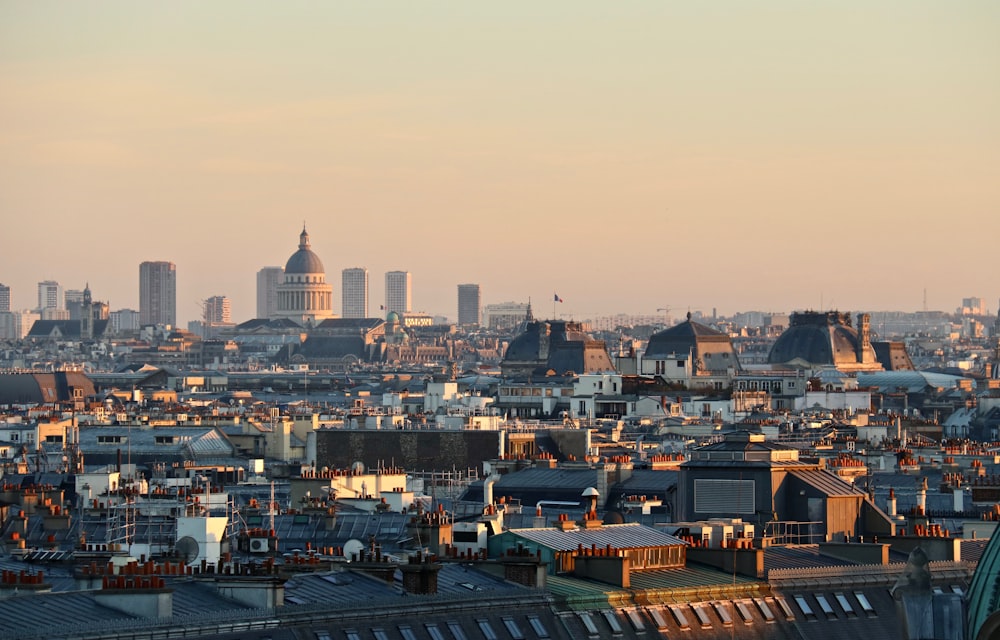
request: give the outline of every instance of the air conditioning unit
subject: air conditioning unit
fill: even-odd
[[[249,549],[250,553],[267,553],[269,549],[269,540],[266,538],[251,538],[249,542]]]

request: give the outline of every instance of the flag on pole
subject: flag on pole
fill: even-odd
[[[554,302],[558,302],[562,303],[563,301],[563,299],[556,294],[554,294]]]

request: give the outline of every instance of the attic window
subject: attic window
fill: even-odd
[[[498,636],[487,619],[478,619],[477,623],[482,633],[485,640],[498,640]]]
[[[504,624],[511,636],[515,640],[524,640],[525,637],[516,621],[510,617],[504,617],[503,620]]]
[[[603,610],[602,613],[611,628],[613,633],[617,635],[622,633],[622,628],[618,620],[613,611],[607,610]]]
[[[713,605],[717,614],[723,622],[723,625],[727,627],[732,626],[732,619],[726,603],[720,602],[715,602]]]
[[[117,435],[98,435],[97,438],[97,444],[119,444],[125,442],[125,436]]]
[[[163,445],[174,444],[175,440],[175,436],[155,436],[155,444],[159,445]]]
[[[875,610],[865,595],[861,592],[855,592],[855,596],[860,604],[862,608],[865,613],[871,615],[875,614]]]
[[[549,638],[550,636],[541,620],[538,616],[530,615],[532,616],[528,616],[529,623],[539,638]],[[457,637],[456,635],[456,640],[462,640]]]
[[[639,613],[636,609],[630,609],[625,611],[626,614],[633,627],[636,631],[641,632],[645,630],[645,625]]]
[[[456,640],[467,640],[467,636],[465,634],[463,629],[459,623],[455,621],[448,621],[447,625]]]
[[[579,617],[584,626],[589,634],[594,636],[599,635],[599,631],[591,616],[589,612],[579,612]]]

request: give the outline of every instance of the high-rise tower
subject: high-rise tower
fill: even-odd
[[[53,309],[60,310],[65,308],[63,290],[60,284],[54,281],[43,281],[38,283],[38,304],[37,308],[40,312],[46,309]]]
[[[269,319],[275,317],[277,312],[278,286],[283,282],[284,268],[279,266],[263,267],[257,274],[257,293],[256,318]]]
[[[231,302],[229,298],[225,296],[213,296],[205,300],[204,305],[204,317],[203,319],[206,324],[227,324],[231,323]]]
[[[369,304],[369,285],[368,270],[364,268],[347,268],[342,271],[342,318],[368,318]]]
[[[148,261],[140,264],[139,302],[139,313],[140,325],[176,325],[176,268],[174,263],[166,261]]]
[[[11,294],[10,287],[6,285],[0,284],[0,312],[11,312]]]
[[[480,288],[479,284],[458,284],[458,325],[471,326],[480,324],[480,305],[481,301]]]
[[[407,313],[411,312],[412,281],[410,273],[405,271],[390,271],[385,274],[385,312]]]

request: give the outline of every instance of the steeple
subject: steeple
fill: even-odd
[[[303,229],[300,235],[300,239],[299,248],[300,250],[304,249],[308,249],[310,246],[309,236],[305,226],[305,222],[303,222]]]

